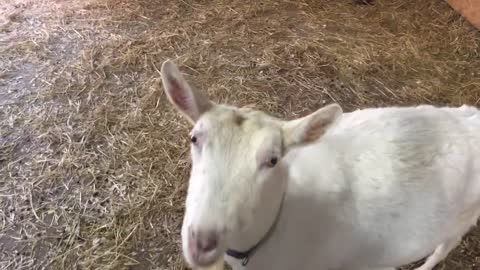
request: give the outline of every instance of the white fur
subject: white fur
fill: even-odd
[[[359,110],[341,114],[341,109],[333,107],[315,112],[300,125],[296,122],[279,120],[260,112],[213,104],[211,109],[199,115],[192,133],[204,137],[201,149],[192,146],[192,171],[188,191],[182,237],[185,258],[193,267],[196,263],[189,257],[186,230],[189,226],[212,229],[222,232],[218,249],[208,256],[216,260],[228,247],[243,251],[256,244],[272,225],[277,214],[282,196],[286,194],[284,205],[275,232],[250,260],[245,268],[237,260],[225,255],[226,260],[235,270],[288,269],[321,270],[359,270],[392,269],[431,255],[418,270],[430,270],[456,246],[464,234],[478,221],[480,210],[480,110],[467,106],[456,108],[424,106],[401,108],[396,107]],[[286,153],[274,168],[261,167],[264,156],[281,154],[282,142],[286,148]],[[314,141],[307,141],[303,135],[310,132],[321,137]],[[240,125],[234,123],[239,114],[244,120]],[[323,127],[319,121],[325,121],[324,130],[310,127]]]

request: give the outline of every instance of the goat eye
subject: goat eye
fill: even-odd
[[[278,163],[278,158],[276,157],[272,157],[269,162],[268,165],[271,169],[272,168]]]
[[[196,136],[192,136],[191,138],[191,142],[194,144],[197,143],[197,137]]]

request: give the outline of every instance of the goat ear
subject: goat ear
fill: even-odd
[[[175,107],[179,111],[192,123],[195,123],[200,117],[204,113],[212,108],[213,104],[202,92],[192,89],[183,76],[175,64],[169,60],[167,60],[162,64],[161,71],[161,77],[165,92],[169,100]]]
[[[282,126],[285,146],[287,149],[294,147],[311,143],[319,139],[338,118],[342,115],[343,111],[339,104],[330,104],[304,117],[290,121],[284,122]]]

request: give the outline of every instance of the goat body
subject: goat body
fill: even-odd
[[[248,265],[227,255],[225,259],[235,270],[292,269],[315,270],[366,270],[389,269],[410,263],[429,255],[428,260],[416,270],[430,270],[446,256],[477,221],[480,213],[480,111],[467,105],[457,108],[432,106],[373,108],[344,113],[339,104],[330,104],[304,117],[292,120],[277,119],[259,111],[214,103],[202,92],[190,87],[177,67],[167,60],[161,70],[163,84],[169,101],[194,126],[191,132],[191,149],[192,167],[186,201],[186,209],[182,226],[182,249],[188,264],[196,268],[214,264],[223,254],[246,254],[238,251],[247,250],[262,244],[249,258]]]
[[[450,252],[460,241],[463,235],[476,223],[480,213],[480,114],[476,108],[465,106],[457,108],[425,106],[365,109],[343,114],[318,142],[291,151],[284,157],[289,171],[284,180],[287,185],[284,206],[274,233],[244,268],[237,259],[226,256],[226,260],[235,270],[244,269],[300,269],[317,270],[340,269],[345,270],[368,269],[392,269],[431,255],[418,270],[430,270]],[[259,207],[256,218],[261,219],[272,211],[266,202],[264,207]]]

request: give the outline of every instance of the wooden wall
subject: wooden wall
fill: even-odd
[[[480,0],[447,0],[447,1],[450,5],[451,6],[461,14],[472,24],[477,28],[480,29]]]

